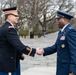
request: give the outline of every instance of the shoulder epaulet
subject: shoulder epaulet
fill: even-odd
[[[14,26],[10,26],[7,28],[14,28]]]

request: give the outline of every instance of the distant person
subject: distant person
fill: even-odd
[[[32,32],[34,31],[30,32],[30,38],[34,38],[34,32]]]
[[[17,10],[17,7],[13,7],[11,8],[3,9],[6,19],[6,21],[0,28],[0,75],[20,75],[18,74],[19,70],[18,71],[19,67],[20,63],[19,65],[19,59],[23,57],[21,56],[23,53],[30,56],[34,56],[36,52],[41,53],[39,51],[33,48],[29,48],[31,47],[25,45],[20,41],[19,37],[15,28],[15,25],[17,25],[19,17]]]
[[[57,12],[56,21],[58,25],[59,29],[60,27],[61,29],[58,34],[58,37],[54,45],[49,47],[43,48],[38,48],[38,50],[42,50],[43,52],[43,56],[50,55],[57,52],[57,68],[56,72],[57,70],[56,75],[76,75],[76,29],[70,24],[70,20],[74,17],[72,15],[66,12],[58,10]],[[42,55],[41,53],[40,55]]]

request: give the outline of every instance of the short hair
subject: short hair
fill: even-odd
[[[5,16],[5,20],[7,20],[7,19],[9,15],[10,14],[6,14]]]

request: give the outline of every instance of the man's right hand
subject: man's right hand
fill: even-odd
[[[36,50],[36,54],[41,55],[43,55],[44,51],[43,48],[37,48]]]

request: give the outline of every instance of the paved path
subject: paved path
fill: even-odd
[[[22,72],[22,75],[56,75],[56,71],[55,67],[33,67],[35,68],[30,68]]]
[[[32,75],[35,75],[35,73],[40,73],[37,75],[50,75],[51,74],[52,75],[52,72],[54,73],[53,75],[55,75],[55,70],[56,62],[56,53],[45,57],[37,55],[36,54],[34,58],[32,57],[28,57],[30,56],[25,55],[25,60],[21,61],[21,69],[22,75],[30,75],[32,72],[33,74]],[[21,40],[24,44],[34,48],[41,47],[43,48],[46,47],[53,45],[55,42],[57,37],[57,33],[59,32],[57,32],[49,34],[44,37],[43,37],[36,39],[29,39],[21,38]],[[45,73],[44,71],[45,69]],[[30,70],[30,74],[29,73]]]

